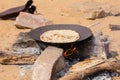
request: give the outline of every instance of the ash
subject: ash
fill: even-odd
[[[33,65],[18,65],[19,69],[20,67],[19,75],[21,76],[25,76],[28,69],[30,69],[31,70]]]
[[[31,69],[33,65],[18,65],[19,68],[24,69]]]
[[[66,59],[65,61],[66,63],[66,68],[56,74],[55,77],[58,78],[62,77],[67,74],[67,72],[72,65],[78,63],[80,61],[79,58],[77,59],[75,59],[71,61]]]
[[[117,72],[113,71],[102,71],[104,72],[100,72],[96,74],[94,74],[91,76],[87,77],[81,80],[112,80],[112,77],[115,76],[119,76],[119,74]]]

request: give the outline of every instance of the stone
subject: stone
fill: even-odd
[[[42,26],[51,25],[52,23],[52,21],[50,21],[42,17],[38,16],[28,13],[24,12],[20,12],[20,13],[17,17],[16,19],[15,26],[20,29],[27,29],[25,28],[34,29]]]
[[[41,54],[35,62],[33,67],[32,80],[53,80],[53,79],[55,75],[55,73],[59,72],[60,71],[65,68],[65,62],[63,56],[63,49],[55,47],[49,46],[41,53]]]
[[[109,51],[110,51],[109,47],[110,43],[108,36],[103,35],[103,33],[101,32],[96,32],[95,34],[94,32],[95,40],[95,44],[94,48],[95,52],[94,50],[95,54],[97,54],[97,57],[101,59],[108,59],[109,57],[108,56],[110,55]]]
[[[84,18],[89,20],[93,20],[106,17],[107,16],[120,16],[120,7],[115,5],[109,4],[109,5],[105,3],[101,3],[96,1],[79,1],[77,2],[72,4],[67,7],[68,8],[61,11],[62,14],[61,15],[77,17]]]
[[[110,10],[110,15],[113,16],[120,16],[120,7],[115,5],[111,5]]]
[[[39,46],[34,39],[33,39],[29,36],[27,32],[20,32],[16,41],[12,46],[12,53],[15,54],[26,54],[39,55],[41,51],[40,47]]]
[[[104,4],[92,1],[86,1],[82,2],[77,2],[69,6],[68,10],[64,12],[68,12],[69,15],[72,16],[85,18],[89,20],[92,20],[105,17],[109,15],[109,11],[108,8],[110,7]]]

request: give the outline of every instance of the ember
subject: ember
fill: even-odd
[[[68,57],[77,52],[77,48],[76,47],[73,47],[69,48],[69,49],[65,51],[63,55],[65,56],[63,57]]]

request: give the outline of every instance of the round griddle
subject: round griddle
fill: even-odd
[[[74,42],[78,42],[86,39],[90,37],[91,35],[92,37],[92,33],[90,29],[86,27],[80,25],[68,24],[57,24],[55,25],[49,25],[37,28],[30,31],[29,34],[31,37],[32,38],[36,40],[37,41],[41,41],[42,42],[40,39],[40,35],[45,32],[51,30],[73,30],[79,33],[80,37],[81,38]]]

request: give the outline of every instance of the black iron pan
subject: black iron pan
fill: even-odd
[[[28,0],[26,4],[24,5],[12,8],[9,9],[2,12],[0,12],[0,19],[7,20],[8,19],[13,20],[17,19],[15,18],[20,14],[18,13],[22,11],[25,12],[32,13],[33,14],[36,8],[36,7],[32,5],[33,1],[32,0]],[[34,9],[33,10],[33,8],[34,8]]]
[[[29,34],[31,37],[32,38],[36,40],[37,41],[41,41],[42,42],[40,39],[40,35],[45,32],[51,30],[64,30],[62,29],[67,30],[73,30],[79,33],[80,37],[80,39],[74,42],[78,42],[86,39],[90,37],[91,35],[92,37],[92,33],[90,29],[86,27],[80,25],[68,24],[57,24],[55,25],[51,25],[40,27],[30,31]]]

